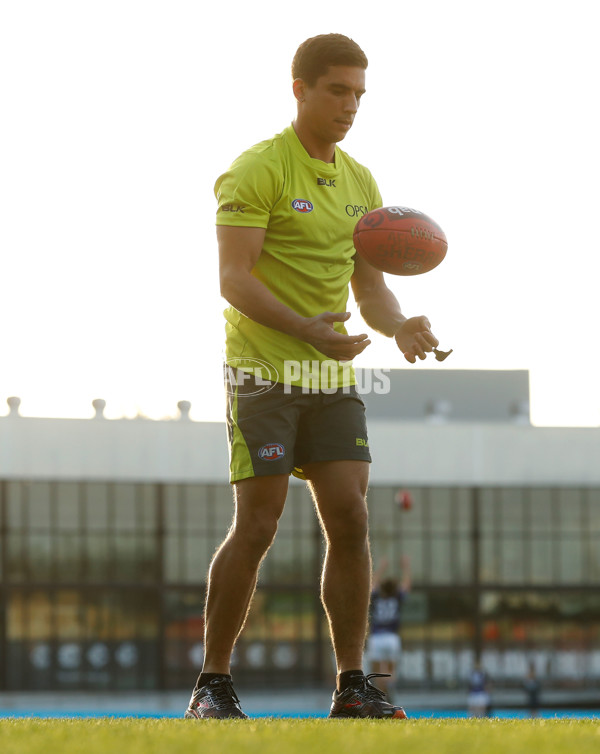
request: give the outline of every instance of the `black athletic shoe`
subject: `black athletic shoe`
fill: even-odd
[[[241,709],[240,702],[233,688],[232,682],[228,677],[223,678],[215,678],[205,685],[194,690],[184,717],[188,719],[227,718],[237,718],[248,719]]]
[[[407,717],[402,707],[395,706],[385,701],[385,694],[370,682],[370,678],[381,677],[389,677],[388,674],[373,673],[366,676],[361,676],[356,683],[341,692],[334,691],[329,718],[349,718],[406,719]]]

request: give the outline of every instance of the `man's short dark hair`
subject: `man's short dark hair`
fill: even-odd
[[[380,592],[382,597],[387,598],[395,597],[399,590],[398,582],[395,579],[389,578],[381,582],[380,588]]]
[[[292,63],[292,79],[301,79],[309,86],[314,86],[318,78],[326,74],[330,66],[353,66],[366,69],[368,65],[367,57],[360,47],[350,38],[341,34],[323,34],[308,39],[299,46]]]

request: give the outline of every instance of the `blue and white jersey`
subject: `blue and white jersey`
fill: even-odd
[[[372,634],[388,632],[398,633],[401,623],[401,606],[405,596],[404,592],[398,591],[395,596],[387,597],[383,597],[378,590],[374,590],[371,595],[370,612],[370,630]]]

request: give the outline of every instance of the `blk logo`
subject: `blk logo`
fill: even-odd
[[[300,213],[309,213],[314,209],[313,205],[310,201],[302,199],[296,199],[292,201],[292,208]]]
[[[317,184],[322,186],[331,187],[335,188],[336,186],[335,179],[331,179],[317,178]]]
[[[244,213],[245,207],[240,205],[228,204],[226,204],[221,207],[222,212]]]
[[[284,446],[278,443],[269,443],[259,448],[258,455],[260,459],[268,461],[278,460],[285,455],[285,450]]]

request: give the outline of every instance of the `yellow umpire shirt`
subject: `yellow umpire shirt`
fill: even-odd
[[[363,214],[382,205],[380,193],[371,173],[339,148],[335,148],[335,162],[331,164],[309,157],[291,125],[281,133],[246,150],[216,182],[215,193],[218,202],[217,225],[265,228],[266,232],[263,248],[252,274],[266,286],[277,299],[302,316],[313,317],[326,311],[345,312],[354,264],[353,228]],[[307,343],[277,330],[258,324],[230,306],[225,310],[226,326],[226,362],[232,366],[266,362],[271,378],[279,382],[315,388],[317,374],[320,388],[341,387],[355,382],[353,370],[329,359]],[[343,323],[335,323],[335,330],[346,333]]]

